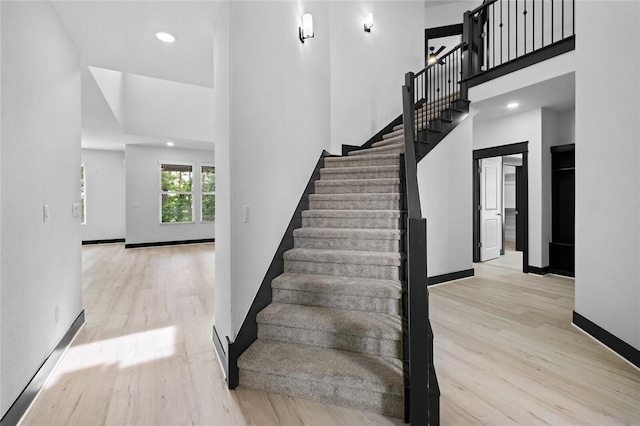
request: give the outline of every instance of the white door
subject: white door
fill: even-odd
[[[502,161],[502,157],[494,157],[481,160],[480,195],[480,239],[481,243],[480,254],[480,260],[485,261],[500,257],[502,242]]]

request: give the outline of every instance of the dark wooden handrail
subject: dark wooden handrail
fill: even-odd
[[[471,15],[475,15],[477,14],[484,9],[486,9],[491,5],[500,0],[490,0],[486,1],[475,9],[474,9],[469,12]]]
[[[445,59],[456,51],[462,49],[466,44],[467,43],[463,41],[454,47],[448,52],[443,55],[441,55],[439,59],[434,63],[427,66],[417,73],[415,75],[416,79],[418,77],[437,65],[440,65]]]

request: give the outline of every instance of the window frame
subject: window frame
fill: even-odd
[[[204,167],[212,167],[214,175],[215,177],[215,164],[211,163],[199,163],[198,167],[200,172],[199,177],[199,181],[200,185],[199,185],[200,217],[200,223],[210,224],[211,223],[215,223],[215,206],[214,209],[214,220],[204,220],[204,212],[203,210],[204,206],[203,199],[205,195],[213,195],[215,203],[215,185],[213,191],[209,192],[210,191],[204,192],[203,187],[202,176]]]
[[[194,188],[196,185],[196,180],[194,177],[194,171],[196,163],[192,162],[165,160],[159,160],[158,165],[157,174],[159,194],[159,225],[177,225],[192,224],[196,223],[194,215],[195,207],[195,193]],[[163,208],[162,199],[164,194],[171,195],[187,195],[191,196],[191,220],[182,222],[164,222],[162,216]],[[191,192],[175,191],[163,191],[162,186],[162,174],[164,165],[187,166],[191,167]]]

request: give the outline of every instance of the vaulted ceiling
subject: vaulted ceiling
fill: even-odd
[[[214,24],[220,2],[164,1],[54,1],[53,4],[66,28],[80,51],[82,59],[82,75],[83,147],[99,149],[123,149],[125,143],[164,145],[169,138],[182,148],[213,148],[213,141],[193,139],[186,135],[181,136],[167,129],[172,120],[180,120],[165,110],[164,128],[156,130],[145,128],[146,134],[135,134],[127,131],[107,101],[107,97],[87,67],[118,71],[126,75],[145,77],[179,83],[191,94],[195,87],[210,91],[213,86],[213,36]],[[177,36],[177,42],[169,44],[161,42],[154,35],[159,31],[167,31]],[[121,87],[123,98],[128,96],[133,84],[138,84],[140,78],[133,78]],[[175,122],[177,128],[181,128],[181,123]]]

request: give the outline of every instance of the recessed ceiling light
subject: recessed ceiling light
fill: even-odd
[[[166,145],[170,147],[174,146],[174,143],[169,141],[170,142],[166,142]]]
[[[512,109],[517,108],[520,104],[517,102],[512,102],[506,105],[508,109],[509,108]]]
[[[166,43],[172,43],[176,41],[176,37],[173,35],[167,32],[162,31],[156,33],[156,37],[160,40]]]

